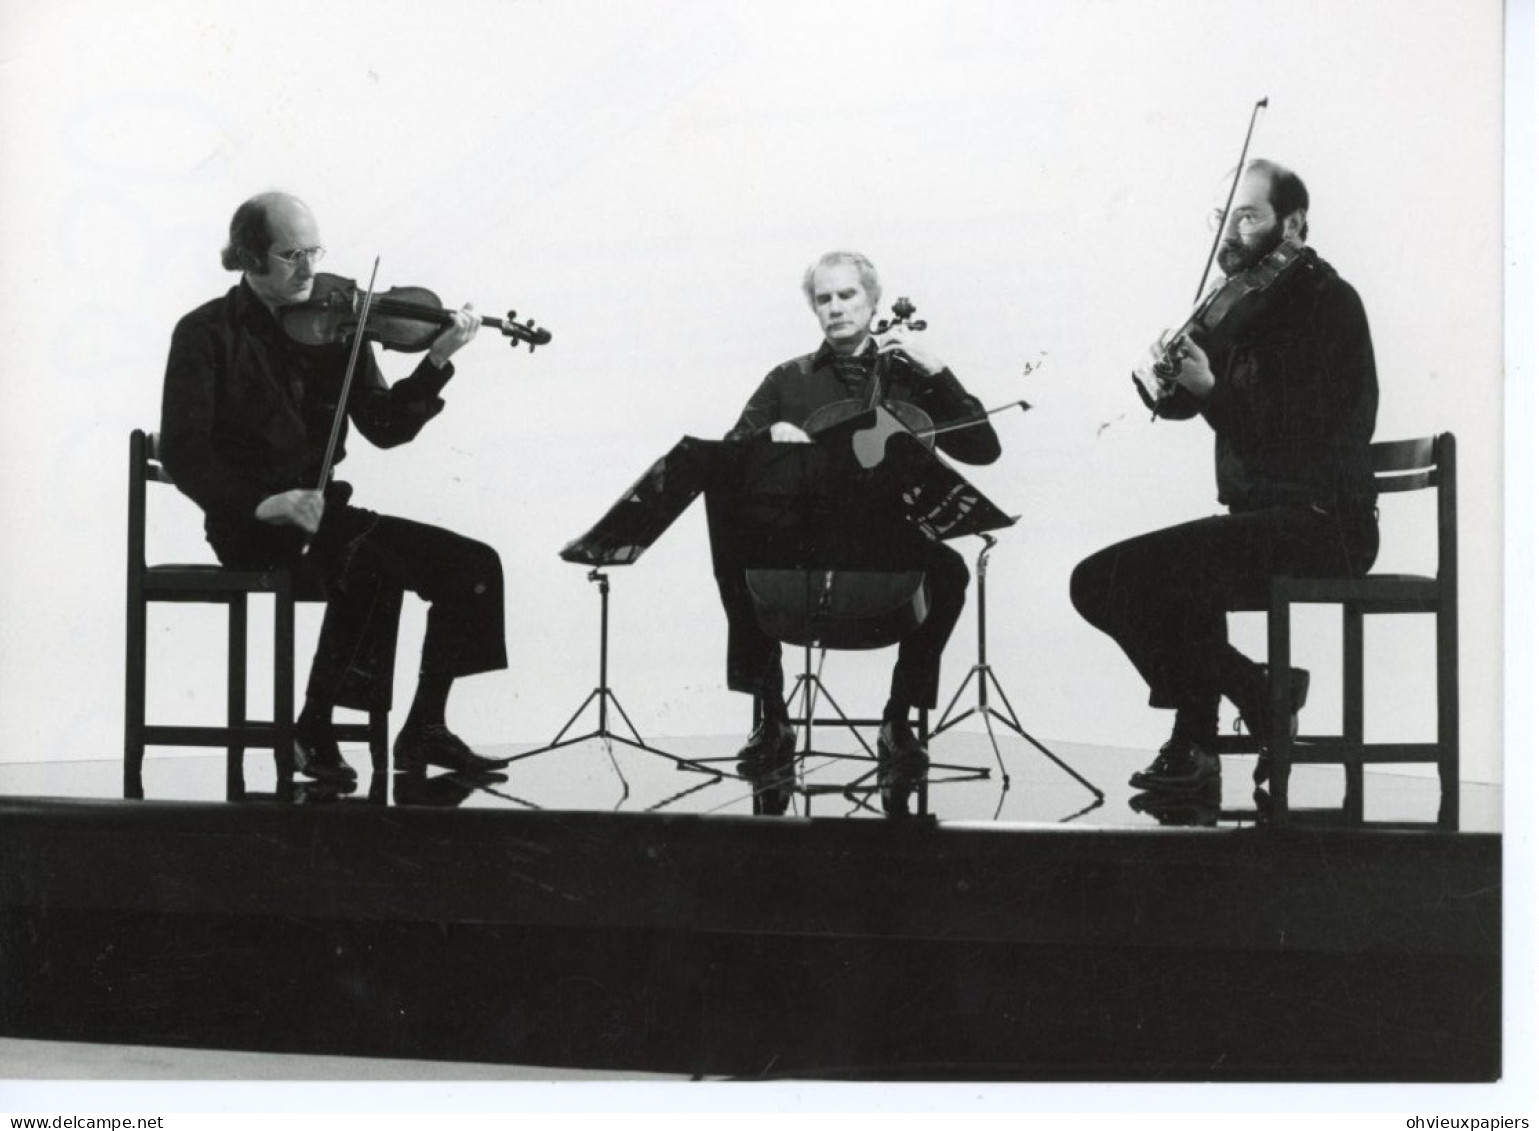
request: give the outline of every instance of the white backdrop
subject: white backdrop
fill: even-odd
[[[582,570],[556,556],[680,435],[719,436],[764,372],[819,340],[798,288],[803,266],[830,247],[862,249],[930,324],[929,341],[986,404],[1029,398],[1035,410],[999,419],[1005,457],[968,475],[1021,522],[1004,536],[990,568],[990,657],[1028,728],[1043,739],[1152,747],[1166,732],[1120,651],[1076,617],[1066,595],[1072,565],[1110,540],[1216,510],[1207,426],[1149,423],[1126,376],[1155,334],[1183,319],[1211,239],[1203,218],[1235,157],[1254,101],[1270,97],[1251,151],[1297,168],[1313,194],[1310,241],[1364,296],[1379,353],[1382,439],[1453,430],[1460,445],[1464,740],[1469,777],[1501,780],[1501,5],[1493,0],[1087,0],[1081,3],[492,3],[373,3],[21,0],[0,9],[0,317],[7,345],[0,593],[0,761],[114,756],[121,731],[125,447],[128,430],[156,422],[166,347],[176,318],[235,282],[216,262],[231,210],[252,192],[282,187],[312,204],[331,253],[323,268],[364,278],[380,254],[382,285],[428,285],[449,304],[538,318],[556,340],[531,358],[485,334],[459,355],[447,411],[410,447],[379,453],[357,438],[343,470],[364,505],[476,534],[501,549],[509,577],[511,670],[462,682],[451,701],[451,724],[479,744],[549,739],[596,681],[598,601]],[[699,505],[633,567],[614,570],[612,682],[646,736],[739,733],[746,701],[724,690],[724,633]],[[152,710],[176,719],[217,718],[222,702],[218,614],[177,609],[153,619]],[[1432,726],[1430,624],[1371,632],[1370,728],[1387,739]],[[204,555],[196,508],[180,497],[153,513],[152,543],[168,558]],[[1388,513],[1383,568],[1431,568],[1423,511]],[[828,674],[842,700],[879,700],[888,659],[837,657]],[[1335,631],[1305,618],[1298,642],[1328,716]],[[397,699],[409,699],[424,615],[407,602]],[[970,607],[947,655],[946,693],[966,675],[975,647]],[[387,376],[404,376],[416,358],[384,354]]]

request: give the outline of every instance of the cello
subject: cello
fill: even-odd
[[[786,643],[850,650],[875,649],[895,643],[919,627],[929,612],[929,601],[922,569],[746,569],[747,585],[761,625],[768,634]],[[847,436],[856,462],[853,470],[840,468],[854,478],[844,482],[808,483],[809,465],[794,454],[767,467],[767,475],[781,478],[782,482],[764,485],[790,496],[821,496],[830,492],[858,493],[884,463],[889,442],[932,444],[935,428],[928,415],[916,405],[886,397],[892,354],[879,352],[868,397],[840,400],[818,408],[807,419],[805,431],[824,447]],[[916,309],[907,298],[899,298],[893,307],[894,319],[879,322],[873,332],[882,335],[895,329],[924,330],[926,323],[912,319]],[[842,463],[835,452],[834,467]]]

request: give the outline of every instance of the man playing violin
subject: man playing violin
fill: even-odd
[[[1173,732],[1150,767],[1131,776],[1132,786],[1151,791],[1192,791],[1216,785],[1221,771],[1213,747],[1221,695],[1235,704],[1250,734],[1269,734],[1266,667],[1244,656],[1228,642],[1225,610],[1235,600],[1261,598],[1272,575],[1359,577],[1371,567],[1378,550],[1376,495],[1370,455],[1378,398],[1374,353],[1364,308],[1355,290],[1306,246],[1308,193],[1294,172],[1260,159],[1246,164],[1221,231],[1216,260],[1229,283],[1245,285],[1264,261],[1289,263],[1267,288],[1245,298],[1201,343],[1189,334],[1154,347],[1155,366],[1135,375],[1146,404],[1163,419],[1182,420],[1201,415],[1214,432],[1218,499],[1228,512],[1143,535],[1100,551],[1078,565],[1070,583],[1075,609],[1119,644],[1150,687],[1150,706],[1175,710]],[[1295,717],[1307,694],[1308,672],[1289,672],[1289,698]],[[1265,752],[1255,772],[1258,785],[1268,778]]]
[[[847,399],[867,400],[880,372],[886,398],[921,407],[940,428],[949,423],[978,421],[936,437],[946,454],[970,464],[988,464],[999,458],[1000,444],[979,403],[932,352],[901,330],[873,338],[870,324],[881,297],[881,283],[868,258],[848,251],[822,255],[804,274],[803,290],[825,338],[818,350],[775,367],[762,381],[726,438],[737,441],[764,436],[774,443],[812,443],[804,425],[818,408]],[[917,776],[929,765],[927,753],[908,723],[912,710],[936,706],[942,652],[963,607],[970,574],[961,556],[942,542],[929,543],[923,563],[930,608],[920,626],[901,641],[879,734],[878,751],[884,773]],[[761,723],[739,754],[739,766],[751,776],[785,767],[794,752],[795,737],[784,698],[780,643],[761,629],[744,576],[740,571],[717,576],[728,624],[728,687],[756,696]]]
[[[341,756],[332,729],[332,708],[383,709],[390,705],[398,621],[403,591],[412,590],[430,603],[416,695],[394,745],[396,769],[419,773],[428,764],[460,771],[485,771],[508,763],[475,755],[445,724],[445,706],[456,677],[507,667],[502,566],[495,549],[446,530],[353,507],[350,484],[318,481],[335,420],[340,428],[333,463],[343,459],[348,420],[373,444],[386,449],[410,441],[444,406],[441,393],[454,371],[449,358],[476,335],[479,323],[468,305],[438,334],[412,375],[389,386],[368,347],[360,350],[345,414],[336,420],[352,345],[304,345],[289,338],[279,321],[280,309],[310,299],[323,249],[315,217],[303,202],[283,193],[264,193],[241,204],[232,219],[222,266],[242,272],[239,285],[180,319],[173,333],[163,391],[160,455],[175,484],[204,510],[206,536],[223,566],[243,569],[290,568],[298,589],[325,593],[327,605],[303,707],[295,725],[295,768],[313,779],[345,787],[357,777]]]

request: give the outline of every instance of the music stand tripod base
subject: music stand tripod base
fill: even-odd
[[[1104,803],[1104,793],[1051,751],[1024,728],[987,659],[987,598],[986,591],[987,557],[998,540],[986,533],[978,533],[985,544],[979,555],[976,569],[977,585],[978,661],[972,667],[949,702],[932,736],[937,736],[975,714],[982,719],[1002,778],[1002,790],[1009,790],[1010,778],[1003,759],[994,725],[996,720],[1026,741],[1091,793],[1095,797],[1090,809]],[[974,677],[977,681],[978,703],[953,718],[951,713]],[[989,703],[988,693],[991,684],[1009,715],[1002,714]]]
[[[596,739],[602,740],[608,750],[614,741],[669,760],[681,768],[693,769],[720,777],[720,773],[699,763],[653,746],[645,742],[625,711],[608,681],[609,578],[602,568],[596,567],[589,571],[586,579],[597,584],[600,598],[599,682],[549,744],[514,756],[509,763]],[[598,724],[595,729],[580,735],[568,737],[568,733],[591,704],[597,703]],[[629,731],[629,736],[610,727],[609,712],[611,706]]]

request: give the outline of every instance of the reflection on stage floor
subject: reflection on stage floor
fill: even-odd
[[[477,777],[433,771],[422,777],[371,775],[367,750],[345,746],[344,755],[360,775],[356,791],[343,795],[315,784],[301,784],[285,801],[306,804],[378,804],[518,810],[572,810],[747,815],[754,811],[752,784],[735,774],[733,757],[742,736],[649,739],[667,757],[625,744],[593,739],[541,753],[535,744],[479,745],[480,753],[517,758],[502,773]],[[1166,826],[1242,828],[1266,821],[1266,797],[1252,786],[1253,757],[1226,757],[1220,790],[1166,799],[1138,793],[1126,781],[1151,759],[1151,752],[1049,741],[1044,744],[1057,758],[1104,793],[1103,801],[1033,747],[1012,735],[1000,740],[1005,776],[984,733],[952,731],[931,742],[932,763],[923,810],[940,822],[1150,828]],[[848,732],[819,733],[817,751],[802,761],[789,815],[820,818],[885,819],[875,785],[875,763]],[[0,763],[0,795],[107,799],[121,797],[121,761],[108,759],[46,763]],[[145,798],[163,801],[218,801],[224,797],[224,753],[151,750],[144,765]],[[1424,773],[1378,768],[1367,771],[1363,817],[1368,824],[1430,823],[1436,820],[1439,793],[1436,778]],[[1306,821],[1332,825],[1343,821],[1344,775],[1338,766],[1304,765],[1292,771],[1292,810]],[[1499,786],[1465,782],[1461,788],[1461,831],[1500,832],[1501,794]],[[251,751],[245,758],[248,804],[277,801],[273,759],[268,751]]]

